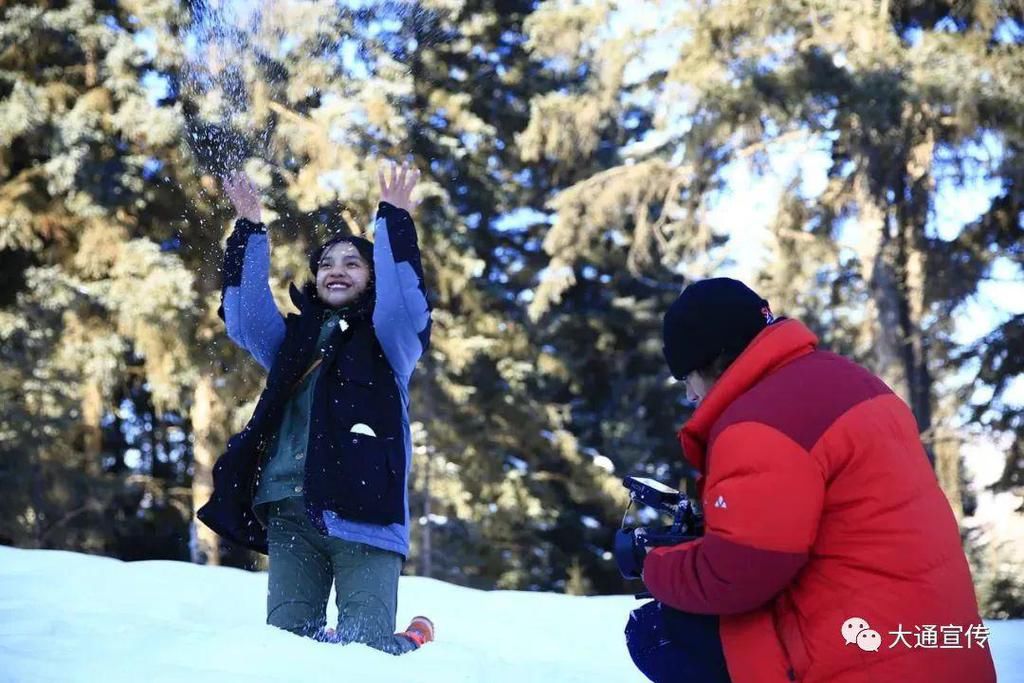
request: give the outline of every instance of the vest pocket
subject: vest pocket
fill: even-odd
[[[326,507],[346,519],[383,525],[404,522],[405,455],[402,440],[394,437],[378,437],[356,432],[347,432],[338,436],[336,443],[332,443],[323,474],[324,479],[331,484],[327,492]]]

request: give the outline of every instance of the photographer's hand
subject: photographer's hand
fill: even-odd
[[[239,170],[231,173],[223,182],[224,190],[235,209],[239,218],[243,218],[254,223],[261,223],[261,210],[259,197],[254,184],[244,171]]]

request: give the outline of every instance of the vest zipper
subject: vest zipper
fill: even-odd
[[[263,467],[267,449],[263,448],[257,460],[257,467],[250,481],[250,510],[262,529],[267,530],[267,525],[256,510],[255,501],[257,490],[257,480]]]

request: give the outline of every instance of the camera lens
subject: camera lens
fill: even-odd
[[[623,528],[616,531],[613,553],[621,575],[628,579],[640,579],[645,555],[643,548],[639,547],[635,533],[635,529]]]

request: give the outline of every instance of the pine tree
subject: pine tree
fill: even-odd
[[[973,348],[957,350],[951,318],[1001,260],[1019,273],[1021,233],[1017,155],[1023,110],[1012,94],[1020,90],[1022,23],[1013,6],[915,2],[744,2],[661,5],[650,22],[638,22],[632,49],[659,51],[665,65],[644,71],[642,82],[619,97],[600,97],[604,84],[617,82],[593,70],[580,95],[537,115],[538,149],[562,151],[553,122],[567,120],[586,131],[575,138],[593,140],[593,131],[630,120],[615,112],[615,103],[640,101],[654,121],[654,131],[624,151],[616,166],[581,179],[552,202],[559,214],[546,242],[552,272],[537,298],[541,307],[579,286],[575,269],[612,226],[624,225],[620,238],[635,267],[659,260],[670,270],[686,263],[685,245],[712,246],[705,213],[721,191],[729,164],[746,163],[765,169],[774,150],[809,142],[822,147],[830,162],[826,191],[810,197],[796,181],[783,198],[773,229],[777,257],[760,284],[782,313],[805,317],[827,344],[870,365],[910,403],[951,504],[960,508],[960,453],[953,440],[959,406],[939,399],[941,383],[951,380],[956,361],[973,363],[979,379],[1000,397],[1017,370],[1009,354],[1016,346],[1017,319],[1011,319]],[[972,159],[971,150],[988,136],[996,136],[1001,159],[981,172],[1003,184],[989,211],[951,240],[937,233],[933,222],[937,183],[944,173],[964,178]],[[610,2],[583,9],[550,2],[550,12],[580,23],[582,17],[612,17],[595,31],[631,24]],[[1020,412],[998,398],[979,405],[977,416],[998,429],[1018,427]],[[613,41],[597,41],[590,63],[614,65]],[[1012,454],[1007,478],[1020,471]],[[626,207],[636,212],[630,222],[622,220]],[[594,117],[594,105],[612,103]],[[744,201],[739,187],[730,201]]]
[[[412,383],[415,446],[413,568],[472,585],[609,593],[624,588],[607,553],[625,501],[620,476],[641,472],[675,485],[686,475],[673,434],[688,411],[660,356],[660,316],[684,283],[711,274],[728,257],[729,243],[708,222],[733,163],[764,169],[778,149],[811,141],[830,162],[825,191],[811,195],[794,179],[770,225],[774,257],[758,284],[780,312],[804,318],[828,346],[878,370],[911,404],[954,508],[961,500],[960,423],[966,411],[985,430],[1012,436],[1001,489],[1021,489],[1021,411],[1008,397],[1024,354],[1022,316],[1010,317],[974,344],[958,344],[953,322],[988,277],[1020,271],[1021,19],[1010,6],[921,2],[812,2],[650,3],[641,14],[610,0],[582,4],[525,0],[359,4],[281,0],[272,4],[77,1],[62,4],[6,3],[0,11],[0,342],[0,541],[143,557],[185,557],[190,512],[208,496],[211,464],[251,412],[265,373],[227,340],[218,311],[222,246],[232,218],[217,176],[241,164],[262,184],[273,247],[272,288],[282,310],[288,310],[287,283],[307,277],[306,253],[336,230],[371,236],[379,161],[408,156],[426,172],[417,217],[434,314],[433,342]],[[1000,182],[989,209],[952,237],[933,226],[938,184],[949,177]],[[200,526],[193,529],[192,559],[252,566]],[[1017,584],[988,569],[982,588],[998,614],[1019,611]],[[1004,556],[1004,545],[986,535],[973,553],[985,568]],[[973,379],[954,396],[945,390],[959,370]],[[973,160],[981,144],[997,149],[992,164]]]
[[[528,54],[522,24],[533,8],[532,2],[398,5],[346,10],[335,5],[282,2],[245,16],[228,16],[197,4],[187,32],[202,36],[201,52],[177,80],[196,161],[213,175],[229,163],[243,164],[263,186],[274,249],[274,289],[285,308],[285,283],[304,276],[304,254],[330,230],[366,233],[376,201],[376,171],[381,160],[409,155],[424,172],[424,202],[417,216],[434,311],[432,345],[413,382],[412,418],[419,423],[413,512],[430,532],[430,558],[419,558],[426,536],[414,536],[414,566],[430,566],[433,575],[479,585],[513,587],[556,587],[563,584],[570,558],[583,555],[599,559],[607,576],[611,565],[584,535],[583,513],[612,518],[605,494],[614,484],[565,428],[562,407],[537,394],[532,375],[537,354],[521,304],[504,287],[520,263],[537,257],[534,237],[496,229],[504,215],[519,208],[542,209],[547,192],[545,175],[524,161],[513,140],[527,126],[530,97],[556,83]],[[244,413],[259,383],[244,386],[234,383],[225,395]],[[525,231],[539,234],[542,224]]]
[[[185,203],[183,192],[150,182],[159,167],[174,157],[180,131],[174,113],[153,103],[141,82],[153,59],[136,40],[143,28],[139,14],[150,18],[169,11],[164,7],[133,13],[130,7],[78,1],[53,6],[31,2],[6,4],[0,12],[0,264],[5,274],[1,331],[4,399],[0,417],[4,455],[4,535],[22,544],[113,552],[117,534],[131,532],[110,512],[122,505],[132,508],[126,523],[148,523],[173,507],[173,498],[151,469],[135,478],[109,471],[103,440],[103,421],[117,409],[112,400],[139,369],[158,412],[176,409],[191,378],[187,349],[178,330],[188,326],[192,298],[191,275],[165,244],[177,216],[165,209]],[[167,453],[150,443],[155,458]]]

